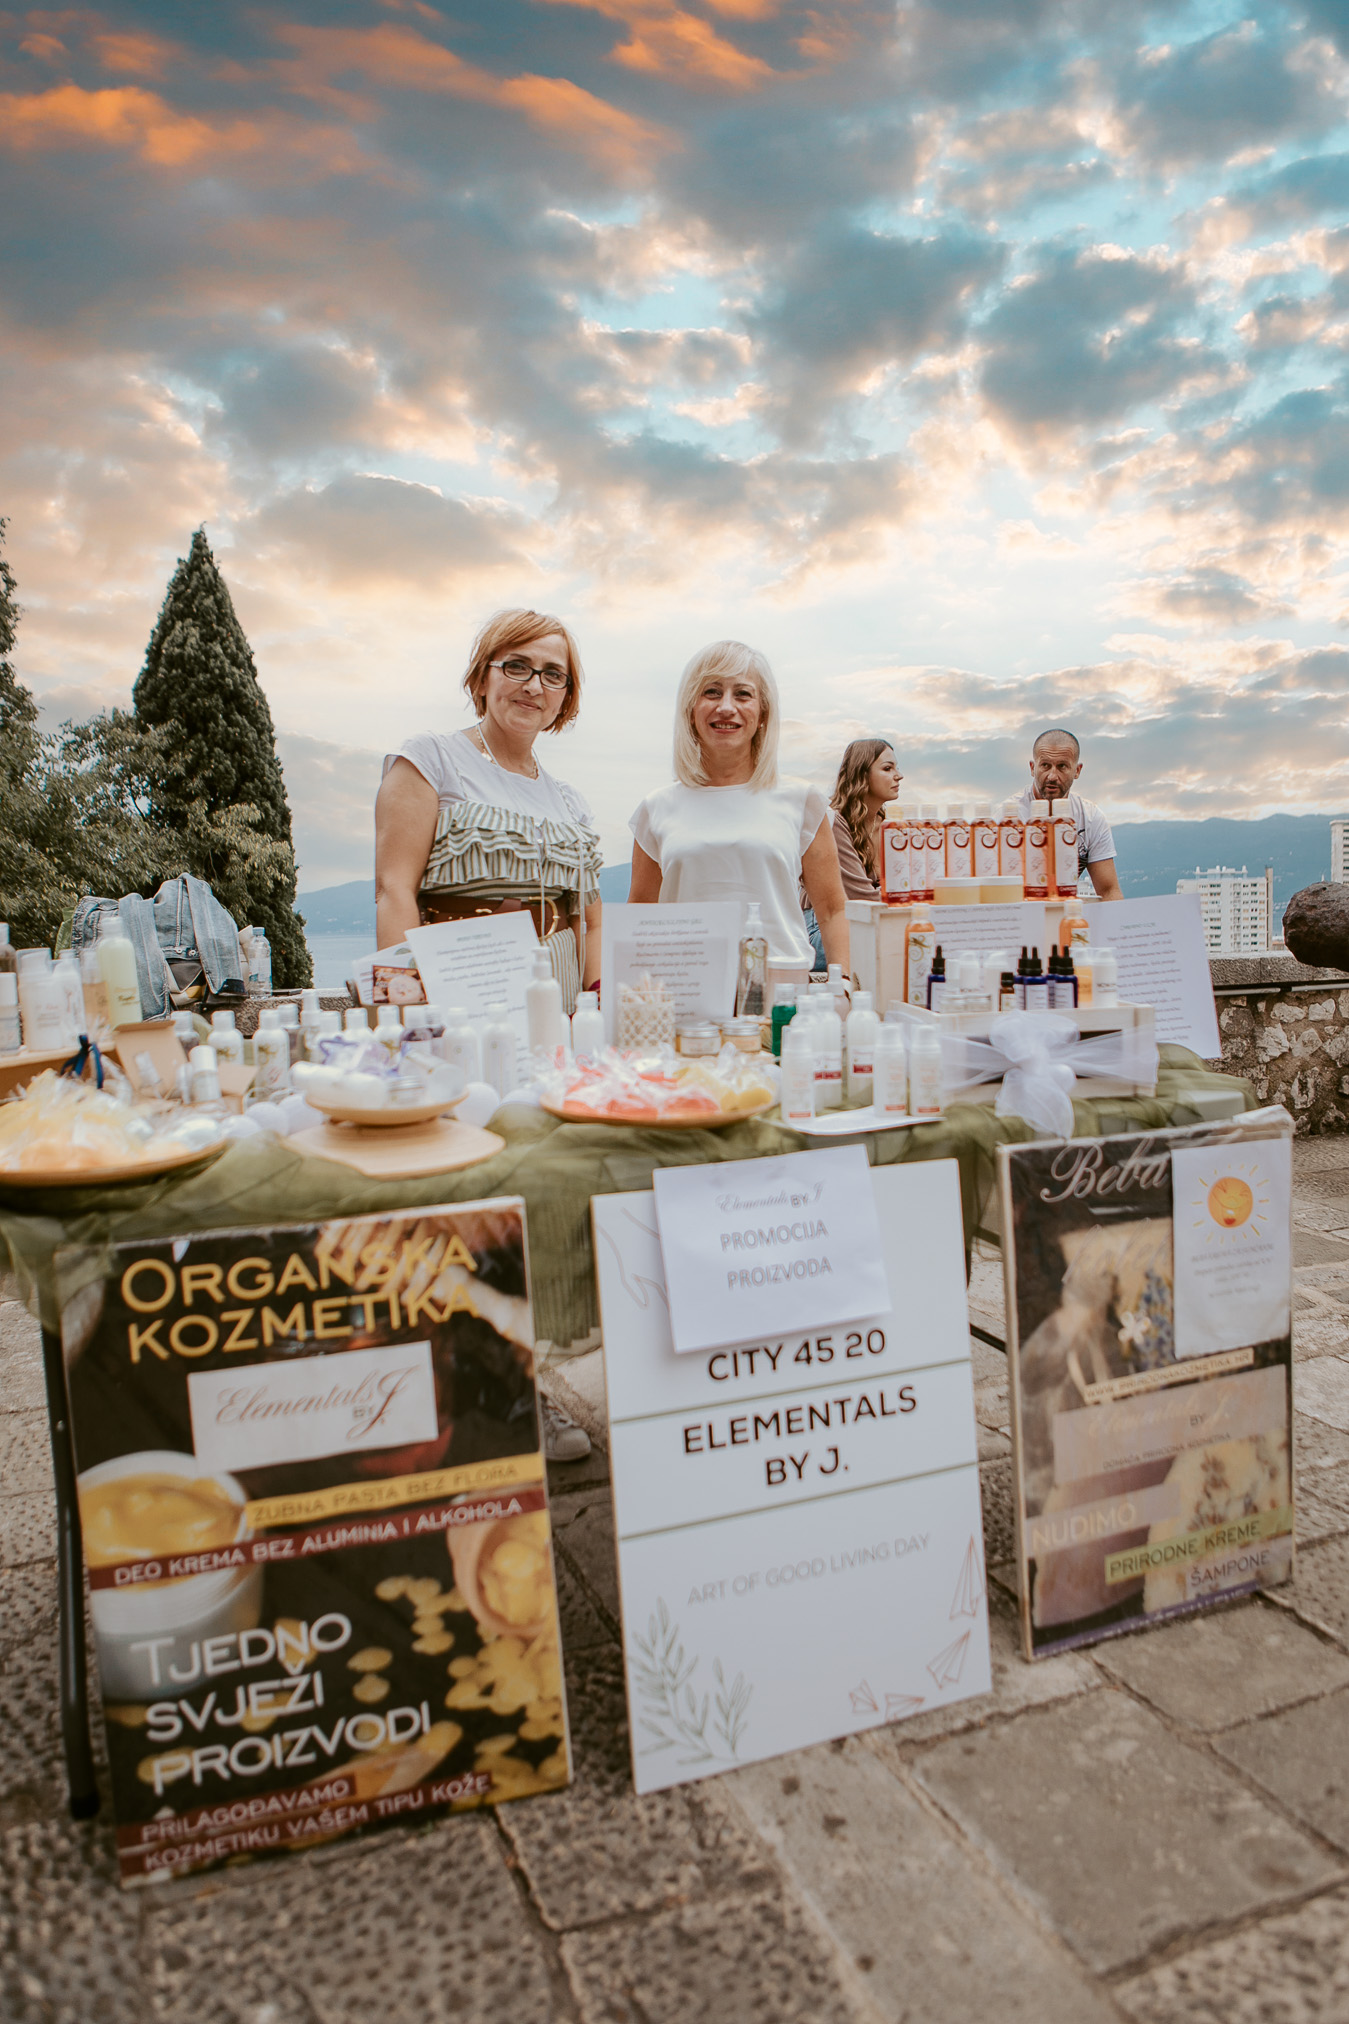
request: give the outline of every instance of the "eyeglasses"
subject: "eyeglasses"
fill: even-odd
[[[569,683],[570,678],[567,670],[554,663],[547,663],[540,667],[536,667],[522,657],[512,657],[502,661],[491,662],[488,666],[499,669],[508,681],[522,685],[527,683],[537,674],[544,688],[554,690],[566,687]]]

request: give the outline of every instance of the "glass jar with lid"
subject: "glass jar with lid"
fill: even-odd
[[[682,1023],[678,1026],[676,1036],[677,1051],[686,1056],[717,1056],[723,1041],[717,1024],[705,1020]]]

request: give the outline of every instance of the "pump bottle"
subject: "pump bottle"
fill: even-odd
[[[816,1111],[816,1064],[812,1022],[799,1013],[785,1029],[782,1036],[780,1100],[780,1113],[784,1123],[804,1122],[814,1118]]]

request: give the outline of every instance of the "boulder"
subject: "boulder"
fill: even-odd
[[[1349,968],[1349,884],[1319,883],[1300,890],[1290,899],[1285,909],[1283,923],[1285,943],[1290,953],[1303,964],[1340,969]]]

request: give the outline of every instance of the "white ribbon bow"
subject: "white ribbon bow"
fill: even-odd
[[[1072,1092],[1078,1075],[1113,1077],[1136,1083],[1156,1084],[1159,1056],[1152,1028],[1130,1027],[1084,1039],[1073,1021],[1054,1013],[1033,1013],[1018,1009],[997,1015],[990,1024],[988,1041],[960,1034],[942,1035],[943,1069],[947,1101],[981,1083],[1003,1078],[994,1108],[998,1116],[1019,1116],[1038,1129],[1059,1137],[1071,1137],[1073,1127]]]

